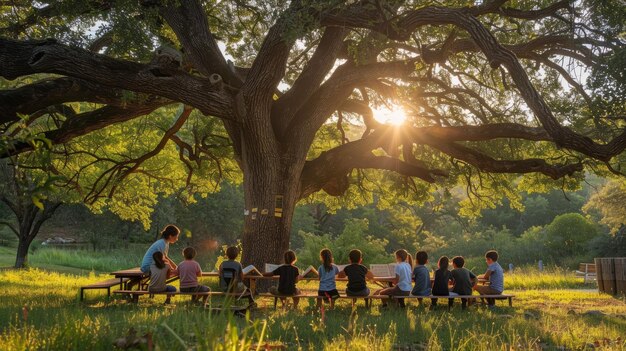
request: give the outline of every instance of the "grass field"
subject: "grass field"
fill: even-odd
[[[78,302],[78,287],[108,276],[89,273],[76,274],[44,266],[49,270],[35,269],[21,271],[5,270],[0,272],[0,350],[111,350],[115,340],[126,335],[132,327],[140,336],[149,333],[155,350],[257,350],[252,345],[260,341],[283,345],[289,350],[579,350],[587,349],[626,350],[626,304],[623,300],[593,291],[570,273],[559,271],[526,274],[516,273],[506,275],[507,292],[517,294],[513,309],[500,302],[495,311],[474,307],[464,312],[457,306],[450,312],[443,310],[430,311],[413,303],[406,309],[381,309],[376,305],[369,311],[361,305],[354,310],[343,300],[334,311],[326,311],[323,321],[319,310],[303,301],[298,310],[272,310],[270,299],[259,300],[259,307],[246,318],[236,318],[226,314],[212,314],[182,297],[176,297],[172,305],[162,305],[164,297],[142,298],[137,306],[118,299],[107,300],[101,291],[87,291],[87,302]],[[315,282],[300,287],[316,289]],[[0,263],[6,254],[0,250]],[[210,278],[206,283],[215,284]]]

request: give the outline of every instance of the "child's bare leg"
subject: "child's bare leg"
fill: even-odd
[[[388,288],[387,288],[380,290],[379,290],[373,295],[383,295],[388,296],[393,294],[394,288],[392,287]],[[387,306],[387,302],[385,299],[381,299],[382,303],[382,307],[386,307]]]

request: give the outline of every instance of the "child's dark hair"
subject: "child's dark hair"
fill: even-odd
[[[349,252],[349,259],[351,263],[356,264],[360,261],[362,257],[362,253],[361,251],[357,249],[354,249]]]
[[[412,267],[413,267],[412,256],[404,249],[400,249],[395,252],[396,257],[400,258],[402,261],[407,263]]]
[[[461,256],[455,256],[452,260],[454,265],[459,268],[462,268],[464,265],[465,261],[463,257]]]
[[[497,251],[493,250],[489,250],[491,251],[487,251],[485,255],[485,258],[489,258],[493,261],[496,262],[498,259],[498,255]]]
[[[186,247],[183,251],[183,255],[186,260],[192,260],[196,255],[196,250],[192,247]]]
[[[323,262],[323,266],[326,272],[330,272],[332,269],[332,263],[333,261],[332,252],[327,248],[320,250],[320,258],[321,256]]]
[[[159,251],[155,252],[154,252],[152,256],[155,264],[157,267],[157,268],[161,269],[165,268],[165,263],[163,259],[163,253]]]
[[[289,250],[284,253],[284,260],[286,264],[291,264],[295,262],[296,260],[296,255],[294,251],[290,250]]]
[[[440,269],[447,270],[449,266],[449,260],[447,256],[441,256],[438,261],[438,265]]]
[[[427,263],[428,257],[427,253],[424,251],[418,251],[415,256],[415,258],[418,264],[420,265],[424,265]]]
[[[174,236],[178,236],[180,233],[180,229],[174,225],[170,224],[165,227],[161,233],[161,237],[164,239],[168,239],[170,237]]]
[[[227,258],[231,260],[235,260],[239,254],[239,250],[238,248],[234,246],[231,246],[226,249],[226,254]]]

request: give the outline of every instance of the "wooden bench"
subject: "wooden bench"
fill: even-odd
[[[84,301],[84,290],[95,289],[107,289],[107,296],[110,297],[112,292],[110,291],[111,287],[118,285],[122,288],[124,284],[128,282],[130,278],[117,279],[119,278],[112,278],[106,280],[80,287],[80,301]]]
[[[435,296],[431,295],[427,296],[416,296],[412,295],[408,296],[393,296],[394,299],[454,299],[459,298],[462,299],[477,299],[481,298],[482,299],[491,298],[495,300],[508,300],[509,307],[512,307],[512,299],[516,296],[509,294],[501,294],[499,295],[467,295],[445,296]]]
[[[257,295],[260,297],[265,297],[274,298],[273,308],[276,309],[278,300],[280,299],[284,307],[284,300],[288,298],[305,298],[326,299],[327,297],[322,296],[318,296],[317,293],[313,294],[305,294],[307,293],[296,295],[277,295],[269,293],[261,293]],[[353,307],[357,299],[364,299],[366,307],[371,307],[371,300],[377,299],[380,300],[389,299],[389,296],[382,295],[354,296],[340,295],[335,299],[352,299]]]
[[[434,296],[430,295],[426,296],[416,296],[412,295],[406,296],[392,296],[380,295],[358,296],[349,296],[340,294],[336,299],[351,299],[353,307],[357,299],[364,299],[366,307],[371,307],[371,300],[384,300],[392,298],[395,299],[430,299],[434,298],[439,299],[450,299],[459,298],[468,299],[491,298],[498,300],[508,300],[508,304],[512,307],[512,299],[515,295],[506,294],[496,295],[473,295],[451,296]],[[316,294],[283,295],[277,295],[269,293],[260,293],[258,297],[267,297],[274,298],[274,302],[273,306],[276,310],[278,299],[284,300],[284,299],[296,297],[297,298],[310,298],[323,299],[326,297],[321,297]]]
[[[252,296],[250,293],[240,294],[242,293],[235,293],[213,292],[212,291],[206,292],[182,292],[178,291],[174,292],[160,292],[156,293],[143,290],[117,290],[113,292],[114,294],[131,295],[133,303],[137,303],[140,295],[163,295],[174,296],[178,295],[197,296],[220,296],[235,297],[239,298],[244,297],[248,298]]]
[[[578,270],[575,271],[576,275],[576,276],[585,278],[584,279],[584,283],[596,281],[597,278],[596,265],[592,263],[580,263],[579,266]]]

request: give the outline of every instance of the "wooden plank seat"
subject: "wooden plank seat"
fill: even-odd
[[[325,299],[326,297],[322,296],[318,296],[317,293],[302,293],[298,295],[285,295],[279,294],[279,295],[268,293],[261,293],[257,295],[260,297],[265,297],[274,298],[273,308],[276,309],[278,300],[283,301],[284,306],[284,299],[296,297],[297,298],[306,298]],[[381,295],[357,296],[349,296],[340,294],[336,299],[352,299],[352,305],[354,305],[357,299],[361,299],[365,300],[366,307],[371,307],[371,300],[377,299],[381,300],[390,298],[389,296]]]
[[[358,296],[348,296],[341,293],[337,299],[352,299],[353,306],[357,299],[361,299],[365,300],[366,307],[371,307],[371,301],[376,299],[379,300],[384,300],[392,298],[395,299],[430,299],[435,298],[440,299],[463,298],[468,299],[491,298],[498,300],[508,300],[508,304],[512,307],[512,299],[516,296],[511,294],[491,295],[473,295],[451,296],[435,296],[431,295],[425,296],[416,296],[412,295],[406,296],[390,296],[380,295]],[[260,293],[258,297],[267,297],[274,298],[274,308],[277,307],[278,298],[282,300],[295,297],[300,298],[311,298],[322,299],[326,297],[317,296],[317,294],[306,293],[297,295],[277,295],[269,293]]]
[[[253,296],[248,292],[244,294],[238,293],[229,293],[209,291],[210,292],[182,292],[178,291],[174,292],[160,292],[156,293],[143,290],[117,290],[112,293],[117,294],[128,295],[132,297],[132,302],[137,304],[139,296],[144,295],[163,295],[174,296],[178,295],[197,296],[220,296],[233,297],[238,299],[242,297],[248,298]]]
[[[117,277],[109,279],[80,287],[80,301],[84,301],[84,290],[95,289],[107,289],[107,296],[110,297],[111,293],[110,288],[119,284],[121,289],[124,284],[129,281],[129,278],[118,279]]]
[[[446,296],[435,296],[431,295],[427,296],[417,296],[413,295],[405,296],[393,296],[394,299],[434,299],[432,298],[439,299],[457,299],[455,298],[464,299],[477,299],[482,298],[480,299],[492,298],[495,300],[508,300],[509,307],[512,307],[512,299],[516,296],[509,294],[502,294],[498,295],[468,295]]]

